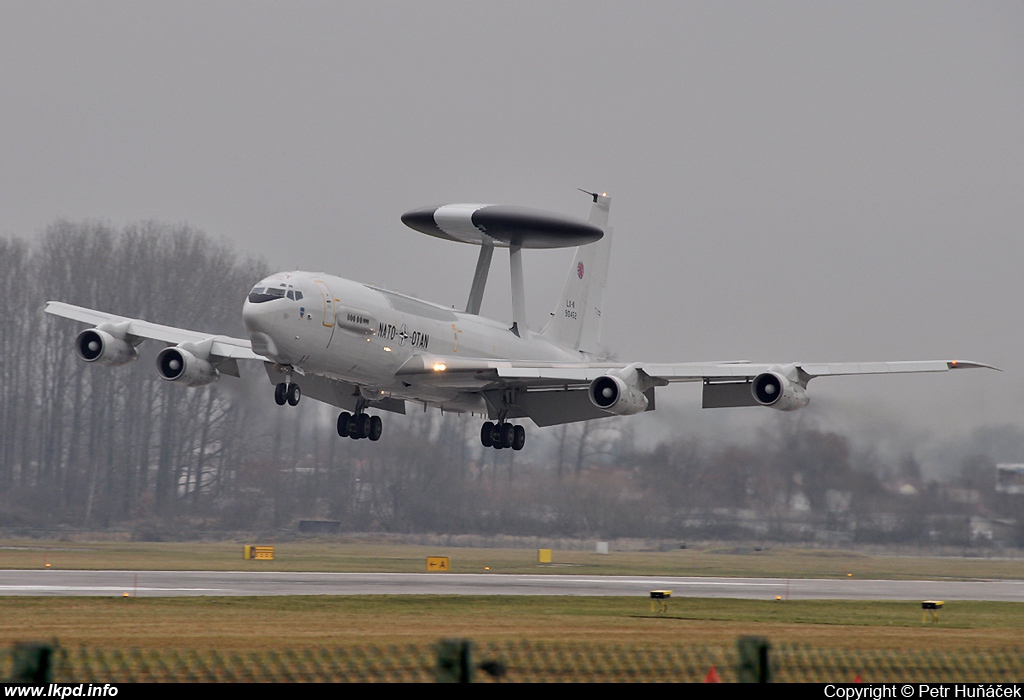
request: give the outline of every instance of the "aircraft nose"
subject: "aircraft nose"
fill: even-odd
[[[271,329],[273,316],[264,312],[265,311],[260,304],[254,304],[247,299],[243,304],[242,315],[243,324],[250,335],[254,333],[266,333]]]
[[[273,325],[274,315],[265,309],[266,304],[255,304],[247,300],[243,303],[242,319],[251,343],[252,350],[259,355],[279,361],[284,361],[281,357],[277,346],[271,334]]]

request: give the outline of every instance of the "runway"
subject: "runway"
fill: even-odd
[[[125,596],[150,597],[316,595],[518,595],[599,596],[648,596],[651,590],[671,590],[673,597],[768,599],[915,600],[950,600],[1024,601],[1024,580],[954,581],[901,581],[842,579],[793,579],[749,578],[471,574],[437,572],[412,574],[273,572],[14,570],[1,570],[0,575],[0,596]]]

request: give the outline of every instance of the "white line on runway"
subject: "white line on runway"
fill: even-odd
[[[36,591],[116,591],[123,592],[127,589],[136,590],[141,592],[148,591],[164,592],[169,591],[212,592],[220,592],[229,591],[234,589],[198,588],[172,587],[163,588],[157,587],[141,587],[89,586],[60,586],[38,585],[0,585],[0,591],[9,590]]]

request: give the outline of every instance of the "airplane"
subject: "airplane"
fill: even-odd
[[[757,363],[738,361],[669,364],[607,361],[598,355],[604,293],[612,236],[608,220],[611,197],[582,190],[593,200],[588,221],[523,207],[477,204],[452,204],[411,210],[401,218],[412,229],[443,239],[481,247],[466,307],[461,311],[377,287],[317,272],[290,271],[274,274],[256,283],[243,303],[242,316],[248,339],[201,333],[53,301],[46,303],[45,312],[92,325],[75,339],[75,352],[84,362],[117,367],[138,359],[137,345],[148,339],[167,344],[156,357],[157,374],[169,382],[188,387],[206,386],[224,375],[240,377],[238,361],[262,361],[271,381],[277,405],[297,405],[303,395],[342,409],[337,420],[338,436],[378,441],[384,424],[377,411],[405,414],[407,402],[486,417],[479,434],[482,446],[522,451],[527,438],[522,418],[541,427],[655,410],[655,389],[677,382],[702,382],[704,408],[761,406],[789,412],[807,406],[809,380],[826,376],[936,372],[970,368],[996,368],[977,362],[949,360],[845,363]],[[543,330],[527,328],[522,252],[525,248],[577,248],[559,300]],[[494,248],[508,248],[511,280],[512,325],[479,315]]]

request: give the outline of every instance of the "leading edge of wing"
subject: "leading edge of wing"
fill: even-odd
[[[252,351],[250,340],[218,335],[213,335],[190,330],[167,326],[55,301],[48,301],[43,309],[46,313],[97,326],[105,323],[117,325],[126,324],[124,331],[129,336],[163,342],[175,345],[188,342],[197,343],[212,339],[211,354],[219,357],[248,360],[266,359]]]

